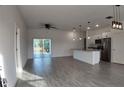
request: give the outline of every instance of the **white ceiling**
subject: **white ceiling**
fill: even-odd
[[[48,6],[40,5],[20,5],[22,6],[18,6],[24,18],[26,23],[29,28],[40,28],[40,23],[50,23],[54,25],[58,28],[62,30],[72,30],[73,27],[77,27],[81,24],[82,25],[84,30],[86,30],[87,22],[90,21],[91,23],[90,25],[92,29],[96,29],[95,26],[97,24],[101,25],[100,26],[99,28],[102,28],[107,27],[111,25],[111,20],[108,20],[104,18],[107,16],[113,16],[113,10],[112,6],[102,5],[79,5],[61,5],[51,5],[53,6],[47,5]],[[124,6],[121,6],[121,19],[124,20]]]

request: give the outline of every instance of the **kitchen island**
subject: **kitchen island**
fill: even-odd
[[[81,61],[92,65],[98,64],[100,61],[100,51],[98,50],[73,50],[73,58]]]

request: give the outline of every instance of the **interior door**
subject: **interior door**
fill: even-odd
[[[16,43],[15,41],[16,45],[16,49],[15,47],[16,54],[15,52],[16,56],[15,54],[16,62],[16,69],[17,77],[19,73],[22,72],[22,67],[20,55],[20,28],[17,27],[16,30]]]
[[[18,59],[18,44],[19,46],[18,42],[18,38],[19,40],[18,35],[18,31],[17,29],[16,36],[16,68],[18,69],[19,66],[18,61],[19,57]]]

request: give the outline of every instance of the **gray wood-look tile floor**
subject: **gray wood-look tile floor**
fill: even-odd
[[[76,60],[71,57],[64,57],[60,58],[38,58],[30,60],[28,60],[28,61],[21,76],[20,77],[17,82],[16,87],[124,87],[124,65],[109,63],[102,62],[99,64],[93,66],[89,64]]]

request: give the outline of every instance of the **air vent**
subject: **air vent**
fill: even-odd
[[[109,16],[105,17],[105,19],[112,19],[114,17],[112,16]]]

